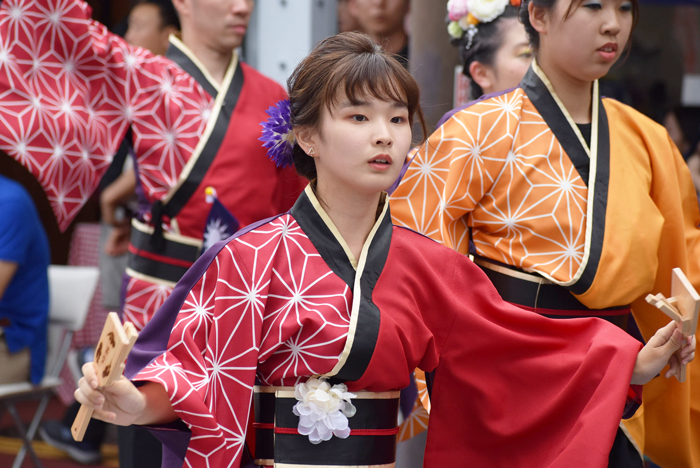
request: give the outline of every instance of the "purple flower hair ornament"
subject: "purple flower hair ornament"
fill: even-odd
[[[278,102],[265,112],[270,116],[266,121],[259,123],[263,127],[262,136],[258,139],[263,142],[263,147],[267,148],[267,156],[279,167],[289,167],[293,165],[293,160],[292,156],[295,139],[292,129],[291,120],[291,109],[289,100],[285,99]]]

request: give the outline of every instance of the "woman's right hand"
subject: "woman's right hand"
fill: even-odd
[[[135,423],[146,409],[146,397],[131,381],[122,376],[112,385],[98,390],[98,381],[96,367],[92,361],[82,366],[83,376],[78,383],[78,388],[74,393],[76,400],[82,404],[94,409],[93,417],[117,425],[127,426]]]
[[[638,354],[635,364],[631,381],[631,384],[642,385],[648,382],[657,375],[665,366],[670,365],[670,369],[665,373],[665,377],[669,378],[674,375],[680,376],[680,365],[686,365],[694,359],[696,345],[695,336],[692,335],[684,339],[678,324],[672,321],[665,326],[659,329],[649,340]],[[681,349],[680,356],[673,355],[679,349]]]

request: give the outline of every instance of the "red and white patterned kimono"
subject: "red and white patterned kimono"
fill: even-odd
[[[240,231],[232,238],[209,249],[187,273],[142,333],[128,361],[126,376],[134,380],[159,382],[167,389],[175,411],[186,426],[183,431],[155,431],[164,443],[165,466],[213,466],[241,466],[253,394],[274,393],[273,403],[256,408],[257,462],[282,466],[393,466],[398,401],[388,402],[393,392],[407,386],[414,367],[435,372],[431,418],[425,462],[427,468],[449,466],[604,467],[626,401],[631,374],[640,344],[613,325],[593,319],[552,320],[522,310],[502,301],[486,276],[464,256],[408,229],[393,226],[386,203],[359,257],[355,259],[308,187],[289,213]],[[349,390],[374,392],[374,399],[356,400],[358,413],[350,419],[351,436],[314,445],[296,431],[298,421],[281,386],[292,386],[319,374],[347,384]]]
[[[209,206],[206,202],[205,188],[215,187],[219,199],[243,226],[289,209],[303,186],[293,172],[276,168],[261,148],[259,123],[267,118],[265,109],[287,95],[281,87],[234,57],[221,84],[216,84],[187,47],[174,37],[166,58],[155,56],[143,49],[133,47],[90,18],[91,9],[80,0],[4,0],[0,6],[0,149],[23,164],[43,185],[62,229],[66,227],[93,192],[125,135],[132,143],[139,183],[150,209],[140,220],[134,221],[124,315],[140,329],[165,299],[184,272],[199,256]],[[165,233],[160,233],[162,219]]]

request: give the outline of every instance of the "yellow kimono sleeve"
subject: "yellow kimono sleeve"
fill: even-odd
[[[650,141],[654,132],[645,132],[649,149],[651,176],[650,195],[664,220],[658,251],[658,263],[653,292],[662,292],[668,297],[671,293],[671,270],[677,266],[682,269],[696,289],[700,289],[700,215],[697,196],[687,167],[675,146],[665,134],[665,140]],[[700,364],[697,359],[687,367],[687,380],[682,385],[674,378],[657,377],[644,386],[643,405],[633,418],[625,422],[626,427],[644,452],[657,464],[666,468],[685,468],[700,467]],[[633,304],[633,314],[645,339],[649,339],[657,329],[668,323],[668,318],[640,297]]]

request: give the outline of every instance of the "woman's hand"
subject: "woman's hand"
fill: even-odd
[[[74,394],[77,401],[94,409],[93,417],[118,425],[126,426],[133,424],[149,425],[166,424],[178,418],[173,408],[166,390],[161,384],[154,382],[147,382],[142,386],[138,388],[122,375],[115,383],[105,388],[97,389],[98,381],[95,364],[91,362],[85,364],[82,369],[83,376],[78,383],[78,388]]]
[[[658,330],[639,353],[636,360],[632,377],[631,384],[641,385],[648,382],[657,375],[666,365],[670,365],[670,369],[665,374],[666,378],[680,375],[680,367],[691,362],[694,358],[696,343],[694,335],[684,339],[678,326],[674,321]],[[681,347],[680,360],[674,353]]]
[[[76,400],[82,404],[94,409],[93,417],[111,423],[124,426],[132,425],[141,415],[146,407],[146,397],[129,380],[122,376],[112,385],[106,388],[97,389],[98,381],[95,365],[92,361],[82,366],[83,376],[78,383],[78,388],[74,394]]]

